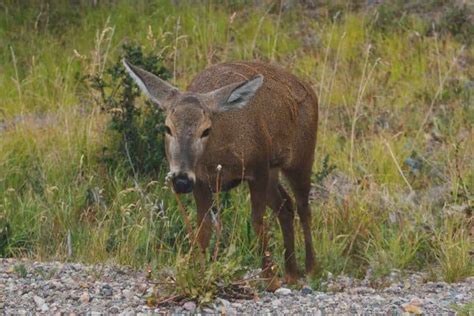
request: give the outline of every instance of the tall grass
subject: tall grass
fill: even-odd
[[[4,44],[0,57],[0,121],[4,130],[0,129],[0,226],[4,256],[26,256],[41,260],[57,259],[90,262],[112,262],[139,267],[150,265],[155,270],[182,266],[180,253],[186,253],[190,245],[174,196],[164,184],[163,174],[132,177],[122,168],[109,169],[102,161],[103,149],[108,143],[107,122],[109,117],[94,106],[94,94],[84,79],[87,75],[98,74],[120,54],[119,49],[124,42],[137,42],[146,50],[161,53],[178,86],[184,88],[195,74],[210,64],[239,59],[273,61],[311,82],[320,99],[320,127],[314,172],[321,172],[325,155],[336,168],[314,185],[324,192],[312,201],[314,237],[320,271],[363,276],[369,267],[381,276],[393,269],[438,269],[443,279],[452,282],[473,274],[472,255],[473,159],[473,46],[466,46],[451,35],[432,34],[422,18],[412,15],[403,21],[403,28],[383,26],[372,11],[343,12],[314,18],[298,6],[286,12],[267,6],[252,8],[237,1],[226,6],[209,3],[176,5],[166,1],[120,1],[92,6],[82,1],[75,9],[64,4],[26,6],[7,0],[0,17],[0,42]],[[229,262],[231,272],[215,263],[212,276],[239,271],[244,266],[256,267],[260,261],[256,256],[254,235],[250,223],[248,191],[242,187],[221,198],[223,228],[221,262]],[[269,214],[267,221],[272,237],[272,252],[281,269],[283,255],[281,234],[274,218]],[[299,233],[297,240],[297,257],[304,257],[302,237]],[[185,197],[193,223],[195,219],[192,198]],[[184,283],[199,276],[185,273],[180,275]]]

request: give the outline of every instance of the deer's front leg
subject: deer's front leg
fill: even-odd
[[[212,225],[211,210],[213,202],[212,193],[208,186],[201,182],[196,182],[193,192],[196,203],[197,209],[197,241],[203,253],[205,253],[207,248],[208,248],[212,232]]]

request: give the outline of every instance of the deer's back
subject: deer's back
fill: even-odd
[[[249,79],[259,74],[264,75],[264,81],[262,86],[247,106],[240,110],[229,111],[217,114],[213,121],[212,131],[202,163],[212,169],[218,164],[232,168],[247,168],[246,172],[250,171],[252,166],[268,160],[271,167],[283,167],[296,163],[300,159],[313,159],[314,144],[316,140],[316,134],[318,115],[317,99],[310,86],[293,75],[278,67],[268,64],[252,62],[235,62],[216,65],[204,70],[195,77],[189,87],[187,91],[202,93],[210,92],[225,85]]]

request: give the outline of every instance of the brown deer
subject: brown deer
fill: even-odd
[[[186,92],[182,92],[156,76],[124,60],[124,65],[131,76],[148,97],[165,112],[165,149],[170,168],[169,174],[176,194],[193,192],[197,208],[198,227],[197,240],[203,252],[208,247],[212,231],[210,211],[213,204],[213,193],[216,189],[217,172],[216,167],[220,164],[219,181],[222,185],[219,190],[229,190],[246,180],[250,190],[253,227],[259,239],[261,250],[266,250],[266,239],[264,231],[264,215],[267,205],[273,210],[279,221],[283,235],[285,252],[285,272],[287,282],[292,283],[299,277],[295,258],[294,211],[292,199],[280,182],[279,177],[280,172],[285,176],[295,196],[297,210],[304,234],[306,257],[305,264],[307,273],[314,273],[315,267],[311,228],[311,212],[308,200],[310,188],[310,179],[314,157],[318,118],[318,107],[317,98],[310,86],[293,75],[275,66],[257,62],[234,62],[215,65],[199,73],[192,81]],[[263,258],[264,270],[268,268],[268,261]]]

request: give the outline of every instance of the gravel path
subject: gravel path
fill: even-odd
[[[327,284],[330,290],[326,293],[313,291],[307,287],[300,290],[279,289],[275,294],[262,293],[260,299],[251,301],[239,300],[230,302],[219,298],[209,307],[199,308],[192,302],[187,302],[182,305],[158,308],[147,307],[146,299],[153,291],[153,285],[146,277],[144,273],[122,267],[110,266],[92,266],[59,262],[43,263],[13,259],[0,259],[0,310],[5,314],[53,314],[61,312],[87,313],[91,315],[110,314],[121,314],[125,315],[161,313],[200,313],[205,314],[218,313],[230,315],[241,314],[283,314],[290,315],[308,313],[317,315],[334,314],[399,314],[405,312],[432,314],[455,314],[453,306],[472,305],[474,292],[474,276],[457,284],[449,284],[442,282],[424,282],[422,274],[413,274],[401,280],[392,272],[392,283],[387,287],[377,290],[367,286],[365,281],[360,281],[347,277],[336,278]]]

